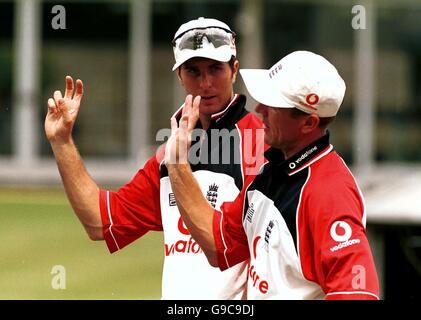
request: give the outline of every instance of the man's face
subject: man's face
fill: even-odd
[[[228,62],[220,62],[215,60],[204,58],[192,58],[184,63],[180,68],[179,72],[180,80],[187,93],[196,96],[200,95],[201,97],[200,111],[202,114],[211,115],[220,111],[229,103],[233,96],[233,86],[238,68],[238,62],[235,63],[233,71]]]
[[[255,109],[262,116],[264,124],[264,133],[265,131],[264,139],[265,143],[279,149],[283,149],[284,153],[294,149],[301,134],[300,132],[302,120],[301,118],[297,118],[292,116],[293,109],[289,108],[276,108],[267,106],[262,104],[258,104]]]

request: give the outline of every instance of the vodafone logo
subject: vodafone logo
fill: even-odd
[[[317,94],[313,93],[306,95],[306,102],[310,105],[314,105],[318,103],[319,101],[319,96]]]
[[[330,231],[330,234],[333,240],[337,242],[343,242],[349,240],[352,235],[352,230],[349,224],[343,221],[337,221],[332,224]],[[337,230],[337,229],[341,229],[342,230]]]
[[[165,243],[165,255],[168,256],[178,254],[200,254],[203,252],[198,243],[190,236],[188,240],[179,240],[174,243],[170,244]]]
[[[180,217],[178,221],[178,229],[180,232],[181,233],[185,235],[190,235],[190,233],[186,226],[185,225],[181,217]]]
[[[190,234],[180,215],[179,221],[178,219],[177,227],[180,233],[184,235],[189,236],[188,240],[181,239],[173,243],[165,243],[165,255],[168,256],[175,254],[181,254],[179,253],[190,254],[200,254],[203,252],[199,245],[190,235]]]
[[[267,280],[263,279],[259,276],[257,272],[254,264],[251,264],[249,268],[249,280],[252,284],[254,288],[258,290],[260,293],[265,294],[267,293],[269,289],[269,285]],[[258,236],[253,240],[253,254],[254,260],[256,260],[257,254],[257,247],[258,243],[261,238],[262,237]]]
[[[330,229],[330,234],[331,236],[334,241],[339,242],[339,244],[329,249],[332,253],[346,247],[356,244],[360,244],[360,239],[356,238],[350,240],[350,239],[352,235],[352,231],[351,227],[347,222],[341,221],[337,221],[332,224],[332,225]]]
[[[315,111],[317,111],[317,107],[315,106],[319,101],[319,97],[318,95],[314,93],[311,93],[307,95],[305,99],[305,103],[304,101],[300,101],[300,104]]]
[[[256,249],[257,251],[257,246],[258,242],[261,238],[262,237],[258,236],[254,239],[253,244],[253,255],[255,260],[257,256],[257,254]]]

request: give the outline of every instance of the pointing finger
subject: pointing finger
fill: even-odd
[[[76,84],[75,101],[76,99],[79,103],[80,102],[83,96],[84,91],[83,87],[83,83],[82,80],[78,79],[76,80]]]
[[[65,98],[71,99],[72,98],[74,89],[73,80],[71,76],[66,76],[66,83]]]
[[[184,129],[187,128],[188,124],[189,115],[191,107],[193,97],[190,94],[186,96],[185,102],[183,107],[182,114],[181,118],[179,122],[179,127]]]
[[[183,114],[188,114],[191,107],[192,102],[193,98],[193,97],[190,93],[188,96],[187,94],[185,101],[183,109]]]
[[[201,96],[196,96],[193,101],[189,116],[188,129],[191,131],[195,128],[197,121],[199,118],[199,108],[201,100]]]
[[[170,121],[171,121],[171,134],[174,134],[177,129],[178,125],[177,127],[177,121],[175,117],[172,117]]]

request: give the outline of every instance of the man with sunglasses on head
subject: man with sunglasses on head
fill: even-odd
[[[130,181],[116,192],[100,189],[85,168],[72,138],[72,129],[78,113],[83,92],[82,80],[77,80],[74,97],[73,79],[68,76],[66,80],[66,90],[64,99],[59,91],[54,92],[54,96],[48,100],[48,112],[45,122],[46,135],[52,147],[68,198],[91,239],[105,241],[111,253],[123,248],[150,231],[164,231],[164,261],[162,283],[162,299],[239,299],[244,297],[248,270],[246,260],[226,271],[211,267],[202,249],[192,237],[181,218],[169,180],[167,169],[163,163],[164,149],[152,156]],[[263,156],[253,157],[263,154],[264,143],[262,138],[257,144],[257,136],[263,124],[259,118],[245,109],[246,97],[233,92],[233,87],[239,66],[236,56],[235,34],[227,24],[215,19],[199,18],[181,25],[174,37],[173,44],[175,63],[173,68],[187,94],[202,97],[196,129],[201,133],[193,143],[198,155],[191,163],[193,173],[210,205],[218,210],[223,202],[234,200],[244,187],[253,180],[263,160]],[[173,121],[180,121],[181,107],[172,117]],[[221,161],[226,155],[230,156],[229,161]]]

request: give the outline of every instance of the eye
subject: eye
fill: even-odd
[[[193,76],[199,76],[200,73],[198,69],[191,67],[186,67],[185,70],[188,75]]]
[[[211,73],[212,72],[218,72],[222,70],[223,68],[221,64],[214,64],[210,66]]]

